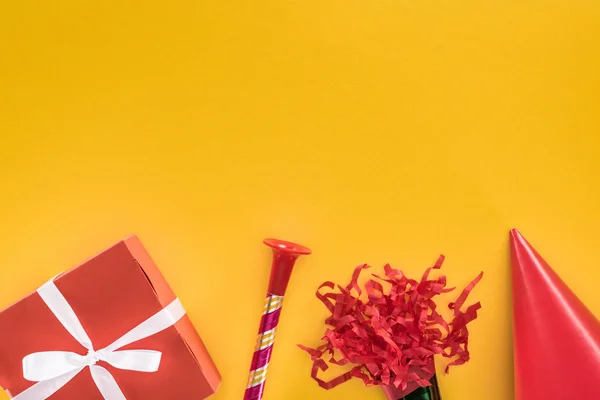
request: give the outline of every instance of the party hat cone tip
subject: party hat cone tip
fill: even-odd
[[[521,233],[520,233],[518,229],[514,228],[510,230],[510,234],[511,238],[515,239],[517,238],[521,238],[523,237]]]
[[[519,230],[515,229],[511,229],[509,234],[510,238],[510,242],[511,254],[515,255],[519,254],[524,251],[533,250],[528,242],[520,232]]]

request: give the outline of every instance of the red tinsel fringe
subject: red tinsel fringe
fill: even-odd
[[[363,269],[371,268],[367,264],[356,267],[349,285],[344,287],[336,285],[332,282],[325,282],[318,289],[316,295],[332,314],[324,322],[331,327],[326,329],[324,338],[325,343],[314,350],[300,344],[299,347],[309,353],[314,362],[311,375],[324,389],[330,389],[353,378],[362,379],[366,385],[378,384],[391,385],[403,390],[412,382],[425,387],[431,383],[423,377],[430,377],[435,373],[431,357],[436,354],[455,359],[446,366],[446,373],[451,366],[463,364],[469,360],[467,324],[477,318],[477,310],[482,307],[479,302],[469,306],[464,313],[461,309],[471,291],[482,278],[483,271],[464,289],[456,301],[447,305],[454,313],[452,320],[447,323],[436,310],[435,296],[455,290],[446,288],[446,276],[430,280],[429,275],[432,269],[440,269],[444,259],[443,254],[433,267],[427,269],[419,282],[408,278],[399,270],[394,269],[389,265],[384,266],[384,276],[373,275],[364,285],[367,296],[367,302],[360,298],[363,292],[357,282]],[[330,364],[341,366],[351,363],[355,365],[351,370],[327,382],[318,377],[318,372],[327,370]],[[328,363],[322,359],[325,354],[330,356]],[[390,289],[385,294],[384,285]],[[325,288],[330,290],[324,293],[320,291]]]

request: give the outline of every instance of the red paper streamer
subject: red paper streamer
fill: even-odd
[[[409,278],[399,270],[393,269],[389,264],[384,266],[384,276],[373,275],[364,285],[366,302],[358,282],[362,270],[370,268],[367,264],[356,267],[349,284],[343,287],[330,282],[323,283],[315,294],[332,314],[324,320],[328,327],[323,338],[324,344],[315,349],[300,345],[298,346],[309,353],[313,361],[311,377],[324,389],[330,389],[353,378],[362,379],[366,385],[393,385],[403,391],[412,382],[424,387],[430,385],[428,379],[435,373],[432,359],[435,354],[454,359],[446,367],[446,374],[451,366],[463,364],[469,360],[467,324],[477,318],[477,310],[482,307],[479,302],[469,306],[465,311],[461,310],[469,294],[483,276],[483,271],[464,289],[456,301],[447,305],[454,313],[452,320],[447,322],[436,310],[435,296],[455,290],[446,288],[446,277],[442,275],[436,279],[428,279],[432,269],[440,269],[445,258],[442,254],[433,267],[427,269],[419,282]],[[327,382],[318,377],[319,371],[327,370],[330,364],[341,366],[355,364],[351,370]],[[327,353],[329,357],[328,363],[323,358]]]

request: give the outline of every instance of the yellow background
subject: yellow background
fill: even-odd
[[[592,0],[503,1],[467,0],[323,0],[266,2],[222,0],[175,2],[143,1],[26,1],[4,2],[0,12],[0,307],[7,306],[61,270],[73,266],[132,232],[139,235],[186,306],[223,375],[223,385],[214,400],[242,399],[268,276],[270,252],[260,243],[266,235],[297,241],[312,248],[314,254],[300,260],[289,287],[264,399],[384,399],[381,391],[353,381],[332,391],[322,391],[310,377],[310,358],[294,344],[318,345],[326,310],[313,295],[322,280],[347,281],[355,264],[389,262],[417,276],[443,252],[448,258],[444,268],[452,284],[463,286],[482,269],[486,276],[471,298],[483,302],[480,318],[472,324],[472,361],[440,378],[444,400],[512,399],[511,310],[508,253],[508,229],[517,226],[597,315],[600,311],[598,250],[600,218],[600,106],[600,4]]]

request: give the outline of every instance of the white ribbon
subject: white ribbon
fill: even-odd
[[[45,400],[65,385],[86,367],[90,368],[92,378],[105,400],[127,400],[114,378],[108,370],[95,364],[99,361],[104,361],[116,368],[144,372],[156,372],[160,364],[162,352],[152,350],[117,350],[122,347],[153,335],[173,325],[186,314],[180,300],[176,299],[164,308],[103,349],[95,350],[90,339],[70,305],[51,279],[39,289],[38,293],[55,316],[72,336],[88,351],[85,355],[63,351],[50,351],[31,353],[23,358],[23,378],[37,383],[15,396],[12,400]]]

